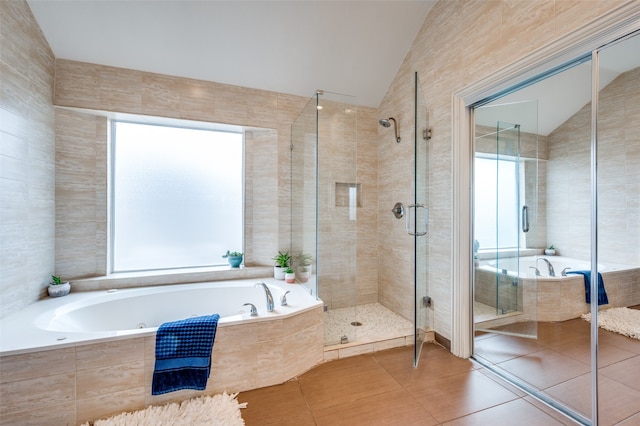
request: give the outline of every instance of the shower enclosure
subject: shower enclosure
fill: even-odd
[[[378,302],[378,152],[373,108],[358,107],[353,97],[322,91],[318,91],[307,103],[292,126],[291,145],[291,250],[294,260],[305,254],[313,257],[312,276],[308,281],[297,280],[325,304],[325,345],[329,350],[376,342],[385,342],[377,348],[415,344],[418,352],[426,334],[429,308],[425,308],[427,267],[426,233],[428,202],[428,159],[427,116],[424,98],[416,92],[416,120],[420,119],[420,130],[409,126],[399,145],[398,122],[387,120],[393,137],[388,139],[395,152],[409,152],[421,160],[415,162],[416,170],[404,169],[414,186],[407,186],[407,194],[416,193],[415,197],[401,199],[406,209],[407,232],[396,236],[406,245],[407,259],[416,259],[403,270],[407,275],[412,272],[416,279],[415,312],[393,312]],[[419,143],[412,137],[411,133],[420,134]]]
[[[359,214],[362,209],[363,187],[357,176],[357,123],[358,115],[353,97],[319,91],[309,101],[292,126],[291,163],[291,248],[294,259],[302,252],[315,258],[314,273],[308,282],[304,283],[315,296],[323,300],[326,310],[339,310],[344,319],[330,327],[325,326],[325,343],[329,345],[356,341],[358,329],[358,305],[364,301],[358,300],[357,251],[359,245]]]

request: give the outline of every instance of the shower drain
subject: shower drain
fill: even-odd
[[[362,323],[358,321],[353,321],[355,322],[351,322],[351,325],[354,326],[360,326],[364,325]]]

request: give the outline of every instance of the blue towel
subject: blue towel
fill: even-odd
[[[196,317],[162,324],[157,331],[155,352],[156,358],[152,384],[152,395],[158,395],[184,389],[204,390],[210,373],[211,361],[211,354],[215,337],[219,315],[215,315]]]
[[[591,279],[591,271],[584,270],[586,271],[567,271],[566,274],[578,274],[583,275],[584,279],[585,292],[586,298],[586,303],[589,304],[591,303],[590,295]],[[598,273],[598,305],[608,304],[608,298],[605,290],[604,285],[603,279],[601,273]]]

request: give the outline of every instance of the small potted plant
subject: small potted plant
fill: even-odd
[[[311,255],[305,253],[301,253],[297,255],[295,259],[298,272],[300,272],[302,268],[306,269],[310,274],[312,271],[312,265],[313,259]]]
[[[285,282],[290,284],[294,284],[296,281],[296,277],[294,269],[290,267],[287,267],[285,270]]]
[[[66,296],[70,291],[70,283],[62,280],[60,276],[51,275],[51,281],[48,287],[48,293],[50,297],[59,297]]]
[[[552,256],[556,254],[556,251],[554,245],[550,245],[549,247],[545,249],[545,255],[547,255]]]
[[[298,280],[303,283],[308,281],[311,275],[312,267],[312,255],[301,253],[296,256],[296,272]]]
[[[227,259],[229,264],[232,268],[239,268],[242,262],[243,258],[243,253],[235,251],[227,251],[225,255],[221,256]]]
[[[277,256],[274,257],[275,262],[274,269],[274,279],[285,280],[285,271],[290,265],[291,257],[288,252],[283,252],[279,251]]]

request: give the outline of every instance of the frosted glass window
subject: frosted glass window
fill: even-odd
[[[501,249],[518,247],[519,228],[518,201],[518,165],[517,161],[491,159],[476,157],[475,162],[475,196],[474,200],[475,210],[475,238],[480,244],[480,249]]]
[[[227,261],[221,257],[227,250],[243,252],[243,133],[237,133],[122,122],[113,122],[113,136],[112,259],[114,271],[128,271],[226,265]]]

